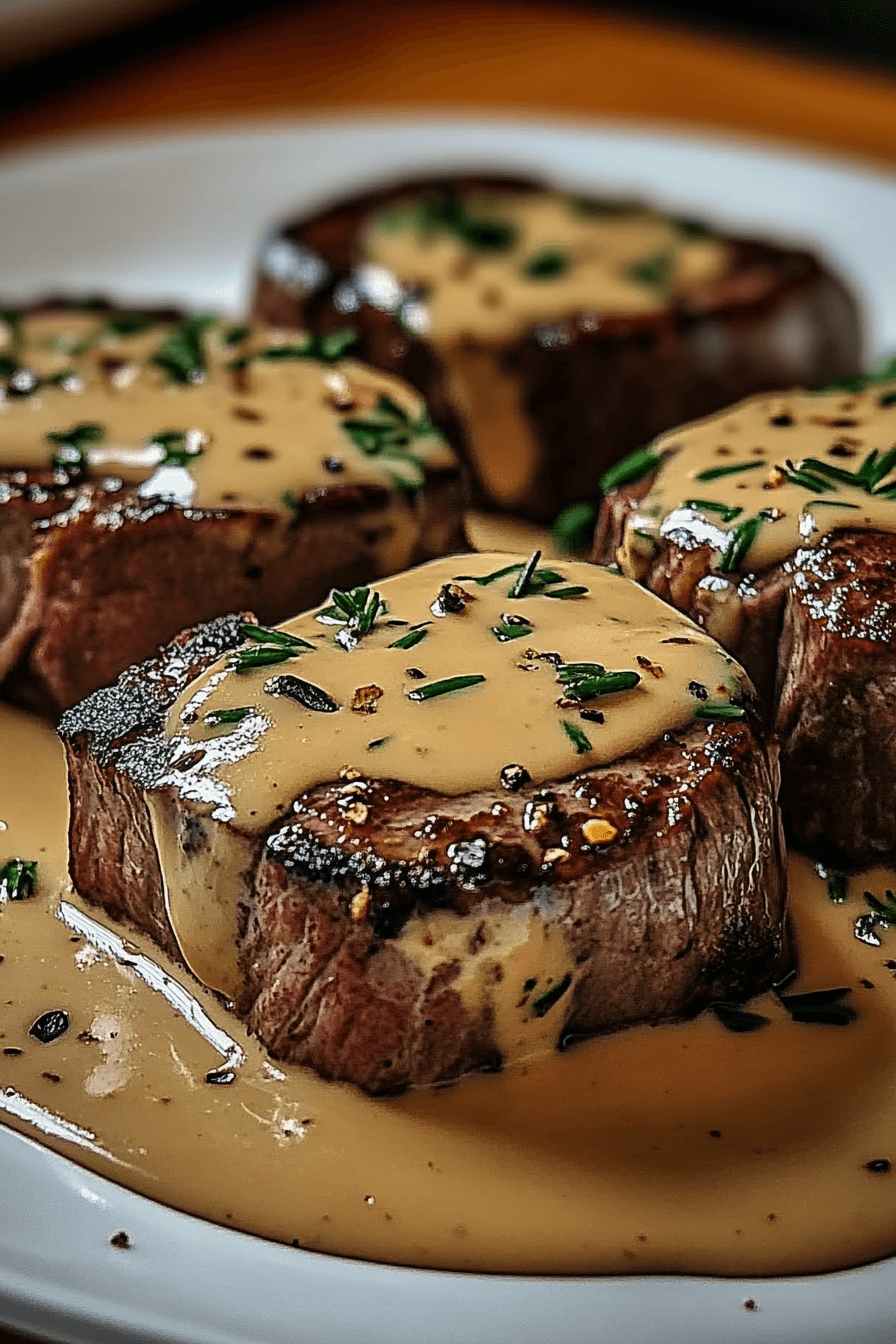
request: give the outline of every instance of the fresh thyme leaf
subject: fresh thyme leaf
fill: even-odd
[[[248,716],[253,713],[252,707],[240,707],[228,709],[213,710],[204,714],[203,720],[206,725],[211,728],[229,724],[237,724],[241,722]]]
[[[662,454],[658,453],[653,447],[648,445],[632,452],[606,471],[599,481],[600,491],[605,494],[622,486],[639,480],[655,471],[662,462]]]
[[[520,268],[523,275],[533,280],[553,279],[569,270],[572,264],[572,258],[569,253],[565,252],[558,248],[547,247],[524,262]]]
[[[188,385],[200,382],[204,379],[207,367],[203,337],[207,329],[218,321],[215,317],[205,314],[187,318],[169,334],[150,358],[150,362],[162,368],[172,382],[181,385]]]
[[[563,996],[572,984],[572,977],[568,972],[563,978],[531,1002],[530,1015],[536,1018],[543,1018],[547,1013]]]
[[[27,899],[34,896],[37,887],[38,875],[38,862],[19,859],[12,859],[0,868],[0,899],[15,901]]]
[[[253,640],[259,643],[296,649],[313,650],[314,645],[300,637],[294,635],[288,632],[256,624],[252,622],[242,621],[240,625],[240,633],[243,639]]]
[[[485,676],[480,674],[468,674],[448,678],[417,687],[407,693],[407,699],[415,701],[425,701],[468,688],[486,681]]]
[[[706,513],[715,513],[721,516],[721,521],[726,523],[733,521],[743,513],[743,509],[738,506],[730,506],[718,502],[699,499],[686,500],[683,507],[691,508]]]
[[[757,516],[746,519],[732,528],[728,535],[728,543],[717,564],[717,569],[724,573],[736,571],[748,553],[763,525],[763,520]]]
[[[742,463],[709,468],[697,474],[695,480],[702,482],[709,482],[714,480],[764,467],[765,463],[759,460]]]
[[[767,1025],[770,1019],[763,1015],[744,1009],[741,1005],[722,1002],[710,1004],[710,1010],[725,1029],[734,1033],[746,1033],[758,1030]]]
[[[667,250],[662,250],[630,265],[626,268],[626,275],[635,282],[651,288],[666,289],[674,266],[674,258],[672,253]]]
[[[515,600],[525,597],[529,592],[531,582],[541,556],[541,550],[536,550],[522,568],[518,576],[508,591],[508,596]]]
[[[713,721],[731,721],[743,719],[745,715],[745,709],[730,702],[708,703],[710,702],[697,703],[694,713],[695,718]]]
[[[590,741],[583,731],[575,724],[567,720],[561,720],[562,725],[566,734],[574,746],[577,754],[583,754],[593,750],[592,745]]]
[[[597,505],[589,502],[581,502],[567,506],[556,518],[552,526],[552,539],[557,549],[564,554],[574,554],[587,548],[591,540],[597,515]]]
[[[414,647],[427,637],[429,631],[425,628],[419,627],[409,631],[391,643],[388,647],[406,650]]]

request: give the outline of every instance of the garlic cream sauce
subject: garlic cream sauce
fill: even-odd
[[[846,902],[835,904],[805,858],[791,859],[792,910],[802,970],[789,992],[844,987],[859,1016],[843,1028],[795,1021],[771,995],[749,1005],[770,1021],[754,1033],[732,1034],[709,1013],[689,1023],[633,1029],[447,1087],[372,1100],[350,1086],[326,1083],[304,1069],[274,1064],[216,999],[147,941],[86,906],[68,890],[65,868],[66,788],[62,749],[52,729],[5,705],[0,708],[0,869],[13,857],[38,861],[38,888],[33,898],[0,901],[0,1113],[5,1123],[105,1176],[162,1202],[217,1222],[304,1247],[379,1261],[450,1269],[518,1272],[776,1274],[823,1271],[867,1262],[895,1251],[896,1077],[892,1065],[896,1019],[896,933],[878,926],[875,946],[854,937],[866,889],[882,899],[895,876],[875,871],[849,882]]]
[[[371,303],[387,307],[403,286],[412,292],[401,305],[402,320],[410,330],[431,342],[444,366],[454,403],[463,418],[469,451],[488,494],[502,507],[511,508],[526,495],[540,455],[524,408],[522,383],[501,358],[504,347],[533,331],[549,346],[555,324],[576,316],[583,330],[595,332],[606,318],[661,318],[677,301],[695,300],[726,274],[731,262],[730,246],[704,229],[636,205],[588,201],[550,190],[524,192],[479,190],[460,193],[448,203],[423,192],[371,217],[364,236],[365,263],[356,271],[355,284]]]
[[[814,393],[794,391],[752,397],[720,413],[664,435],[648,450],[629,459],[631,476],[623,468],[624,484],[652,470],[657,474],[635,512],[628,519],[618,561],[630,577],[643,576],[660,538],[689,549],[706,544],[718,553],[718,570],[736,577],[780,563],[801,546],[816,546],[823,536],[836,529],[896,529],[896,384],[891,379],[855,392]]]
[[[343,356],[352,342],[335,337],[313,340],[300,333],[231,325],[210,317],[161,322],[136,314],[58,310],[33,313],[0,325],[0,364],[5,390],[0,397],[0,469],[82,466],[90,477],[136,486],[141,497],[171,499],[185,506],[266,509],[285,514],[309,492],[356,485],[398,486],[398,511],[413,515],[413,494],[423,483],[425,468],[451,467],[455,458],[442,437],[433,429],[420,396],[405,383]]]

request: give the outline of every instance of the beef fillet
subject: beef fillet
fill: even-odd
[[[331,332],[350,320],[360,333],[362,356],[376,366],[402,375],[422,391],[435,419],[472,468],[477,504],[547,521],[572,501],[594,498],[602,471],[620,456],[670,427],[754,392],[788,383],[817,386],[861,367],[859,320],[854,300],[837,277],[808,252],[714,234],[688,221],[669,220],[634,205],[564,196],[532,182],[464,177],[407,183],[352,198],[276,229],[262,245],[253,311],[263,321]],[[416,230],[420,246],[410,257],[396,252],[396,241]]]

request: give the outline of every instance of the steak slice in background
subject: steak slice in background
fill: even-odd
[[[260,251],[252,311],[262,321],[326,332],[336,330],[349,320],[359,333],[361,358],[411,381],[423,394],[435,420],[467,459],[478,507],[503,508],[544,523],[572,502],[596,498],[601,473],[619,457],[675,425],[712,412],[746,395],[791,383],[818,386],[853,372],[863,363],[857,303],[838,277],[811,253],[771,243],[719,235],[730,251],[730,269],[696,295],[674,301],[658,312],[617,315],[565,309],[497,344],[468,334],[450,356],[479,387],[474,410],[453,396],[446,356],[416,328],[414,314],[427,297],[395,276],[373,274],[364,253],[365,230],[373,214],[404,207],[417,196],[452,203],[470,191],[538,193],[543,183],[462,175],[391,184],[273,229]],[[473,440],[483,416],[497,425],[505,414],[509,442],[531,441],[535,460],[522,487],[488,479],[479,468]],[[618,214],[619,202],[595,201],[593,207]],[[476,303],[476,270],[470,265],[472,303]]]

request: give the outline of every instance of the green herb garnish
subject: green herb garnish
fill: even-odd
[[[159,446],[163,451],[163,455],[157,466],[169,466],[186,467],[190,465],[191,461],[203,453],[202,442],[188,445],[186,431],[172,429],[158,432],[150,437],[149,444]]]
[[[743,510],[740,506],[731,506],[716,502],[699,499],[691,499],[684,502],[683,507],[691,508],[706,513],[714,513],[720,515],[722,522],[727,523],[732,521],[742,514]]]
[[[730,465],[709,468],[697,474],[695,480],[702,482],[707,482],[733,475],[755,470],[764,467],[765,463],[761,459],[748,462]]]
[[[492,628],[492,632],[500,642],[508,642],[532,634],[532,624],[528,620],[515,623],[503,622]]]
[[[243,343],[252,335],[252,327],[248,324],[238,324],[227,328],[223,335],[224,344],[229,347]]]
[[[568,972],[557,984],[552,986],[531,1002],[530,1010],[531,1017],[542,1019],[567,991],[572,983],[572,976]]]
[[[325,335],[310,335],[301,344],[296,343],[271,346],[257,353],[256,358],[268,362],[274,362],[298,359],[303,360],[314,360],[326,363],[335,363],[342,359],[348,349],[358,341],[358,335],[351,329],[342,329]]]
[[[417,687],[407,693],[407,699],[415,701],[425,701],[458,691],[485,682],[485,676],[480,674],[469,674],[448,678]]]
[[[100,442],[104,435],[104,426],[99,423],[78,423],[67,430],[53,431],[46,432],[46,438],[52,443],[57,445],[56,451],[51,456],[51,464],[55,467],[70,469],[83,469],[87,464],[87,445]]]
[[[556,669],[556,678],[563,687],[565,696],[572,699],[583,700],[633,689],[641,682],[641,675],[633,671],[608,672],[604,666],[596,663],[579,662],[575,663],[561,663]]]
[[[557,248],[547,247],[523,263],[520,268],[522,274],[528,278],[538,280],[555,278],[569,270],[572,264],[572,257],[567,253]]]
[[[405,650],[413,648],[423,640],[429,633],[427,629],[422,627],[418,627],[411,630],[394,641],[387,647]]]
[[[522,568],[508,592],[508,596],[514,600],[523,598],[529,594],[531,582],[535,574],[538,563],[541,557],[541,550],[536,550]]]
[[[561,720],[562,725],[566,734],[574,746],[577,754],[583,754],[593,750],[592,745],[590,741],[583,731],[575,724],[567,720]]]
[[[196,384],[204,379],[207,369],[203,337],[208,328],[217,323],[217,318],[206,313],[185,319],[169,334],[150,358],[150,362],[162,368],[172,382],[181,385]]]
[[[248,716],[254,712],[252,707],[240,707],[236,708],[215,710],[207,712],[202,718],[207,727],[213,728],[225,725],[240,723]]]
[[[98,340],[107,335],[123,338],[132,337],[142,333],[157,325],[157,319],[147,313],[132,312],[112,314],[108,317],[101,327],[97,335]]]
[[[388,395],[382,395],[374,414],[366,417],[347,417],[341,421],[341,427],[359,450],[368,456],[378,458],[384,470],[400,489],[417,492],[425,483],[425,473],[422,464],[409,450],[414,438],[440,438],[426,411],[414,419]]]
[[[574,554],[587,548],[592,538],[597,515],[597,505],[589,502],[580,502],[566,507],[556,518],[552,526],[552,540],[559,551],[566,554]]]
[[[550,590],[546,589],[541,595],[548,598],[563,600],[570,600],[587,594],[590,590],[586,587],[581,585],[572,585],[566,587]]]
[[[896,898],[892,890],[886,889],[884,902],[880,900],[869,891],[864,892],[865,901],[873,911],[877,915],[888,924],[896,924]]]
[[[663,456],[649,445],[635,450],[606,471],[601,478],[599,484],[601,492],[605,494],[622,486],[639,480],[655,471],[663,461]]]
[[[38,875],[38,862],[19,859],[11,859],[0,870],[0,898],[14,901],[27,899],[34,896],[37,887]]]
[[[242,638],[255,641],[263,644],[294,649],[313,650],[314,646],[309,642],[288,632],[263,626],[252,622],[242,621],[239,628]]]
[[[626,275],[635,282],[651,288],[665,289],[668,285],[674,266],[674,255],[667,250],[663,250],[630,265],[626,269]]]
[[[315,619],[325,624],[335,624],[344,626],[357,639],[370,633],[377,618],[387,612],[387,606],[378,593],[366,587],[357,587],[348,591],[333,589],[330,595],[330,605],[320,611]]]
[[[730,702],[709,703],[705,702],[697,705],[694,712],[695,718],[713,721],[730,721],[743,719],[745,715],[745,709]]]
[[[229,668],[239,674],[245,674],[258,669],[274,665],[289,660],[297,655],[297,651],[286,646],[274,645],[254,645],[247,648],[238,650],[228,664]]]
[[[716,567],[721,573],[735,572],[749,551],[763,525],[763,520],[757,516],[746,519],[730,530],[726,547],[719,560]]]
[[[846,875],[842,873],[835,873],[829,875],[827,883],[827,894],[828,898],[832,903],[839,904],[845,903],[848,898],[848,879]]]

